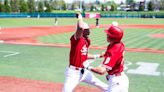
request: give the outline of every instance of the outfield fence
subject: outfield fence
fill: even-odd
[[[0,13],[0,18],[41,18],[39,17],[44,18],[52,18],[50,17],[54,18],[52,17],[67,18],[71,18],[76,17],[75,13]],[[164,18],[164,13],[103,13],[105,14],[101,14],[99,15],[103,18]],[[82,15],[85,17],[85,16],[84,12]]]

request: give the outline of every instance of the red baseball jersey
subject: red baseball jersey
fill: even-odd
[[[87,61],[88,50],[90,43],[90,39],[89,38],[87,39],[83,38],[85,37],[78,38],[80,39],[75,39],[74,34],[70,39],[71,43],[70,56],[70,60],[69,58],[70,64],[70,65],[74,65],[72,66],[83,68],[83,63],[86,59]]]
[[[111,75],[122,72],[123,71],[124,59],[124,52],[125,48],[123,43],[121,41],[120,43],[110,44],[107,49],[105,54],[105,58],[103,62],[103,66],[105,66],[107,68],[109,76],[110,75]]]

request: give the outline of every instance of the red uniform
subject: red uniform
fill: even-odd
[[[70,39],[71,43],[70,56],[70,60],[69,58],[70,64],[70,65],[81,68],[83,68],[83,63],[86,59],[87,61],[88,50],[90,43],[90,39],[89,38],[85,39],[84,37],[78,38],[80,39],[75,39],[74,34]]]
[[[107,49],[105,54],[105,58],[103,62],[103,66],[104,66],[108,69],[110,70],[107,71],[109,75],[118,74],[116,73],[121,73],[123,70],[124,61],[123,56],[125,48],[123,43],[121,42],[119,43],[109,45]]]

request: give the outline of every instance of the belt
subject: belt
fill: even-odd
[[[113,75],[115,76],[121,76],[121,73],[117,73],[115,74]]]
[[[82,68],[73,66],[71,65],[69,65],[69,68],[76,70],[82,70]]]
[[[108,80],[113,77],[115,77],[120,76],[124,74],[124,72],[120,72],[122,73],[116,73],[111,75],[107,75],[106,78]]]

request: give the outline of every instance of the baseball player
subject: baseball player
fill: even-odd
[[[75,33],[70,39],[71,46],[70,53],[69,64],[66,70],[64,88],[63,87],[63,92],[73,92],[74,88],[80,83],[78,82],[83,82],[87,83],[91,85],[93,85],[99,88],[104,92],[106,92],[108,87],[108,85],[104,83],[95,77],[91,72],[84,68],[84,65],[87,66],[85,63],[88,58],[93,59],[99,58],[102,56],[100,55],[88,55],[88,49],[90,45],[90,40],[88,36],[89,36],[90,32],[89,27],[87,23],[83,22],[81,14],[78,14],[77,16],[78,18],[77,29]]]
[[[123,36],[123,30],[117,26],[113,25],[108,28],[110,29],[105,30],[105,31],[107,35],[107,40],[110,44],[108,46],[106,51],[104,55],[104,60],[102,64],[102,66],[93,68],[94,67],[89,66],[88,69],[96,73],[100,74],[104,74],[106,72],[109,74],[106,77],[108,81],[108,91],[106,92],[128,92],[129,82],[128,78],[123,71],[124,70],[123,65],[124,67],[124,55],[125,49],[124,45],[121,41],[121,40]],[[117,24],[116,22],[115,24]]]

